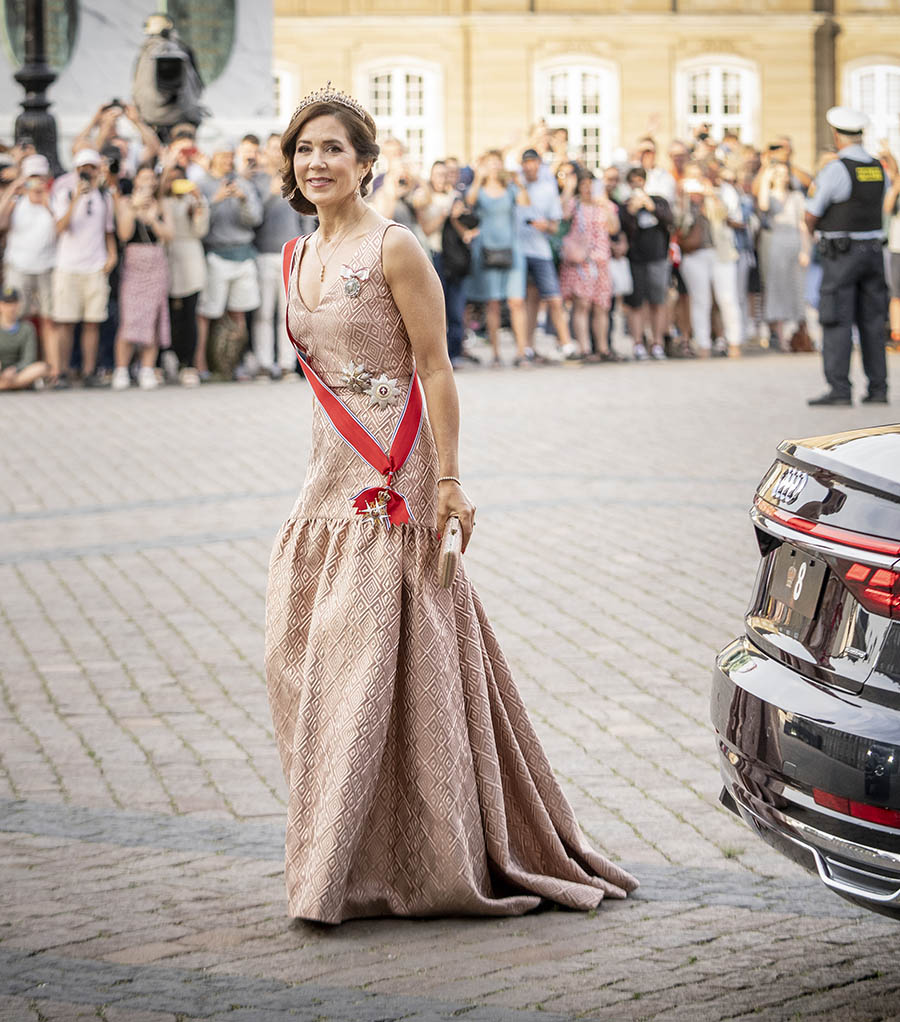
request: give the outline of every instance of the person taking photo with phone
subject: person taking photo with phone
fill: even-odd
[[[53,315],[58,327],[59,359],[57,387],[68,386],[68,374],[76,325],[81,323],[81,373],[85,386],[98,386],[101,382],[96,372],[100,324],[107,320],[110,290],[108,279],[118,259],[115,237],[113,201],[108,191],[99,187],[101,158],[95,150],[83,149],[75,156],[75,170],[59,178],[54,184],[50,204],[55,218],[58,243],[52,298]]]
[[[33,153],[22,160],[19,177],[0,200],[0,233],[6,231],[6,244],[3,257],[3,282],[20,292],[23,305],[22,314],[26,317],[39,316],[41,347],[55,377],[60,371],[56,331],[52,318],[52,273],[56,258],[56,222],[50,207],[49,192],[50,169],[47,157]]]

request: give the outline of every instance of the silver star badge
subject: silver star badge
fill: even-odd
[[[401,393],[397,379],[390,379],[383,373],[378,377],[372,379],[366,392],[370,399],[370,406],[377,406],[383,409],[398,402]]]
[[[363,363],[356,364],[351,360],[348,364],[341,369],[340,378],[341,386],[346,387],[356,393],[367,393],[371,382],[371,374],[365,367]]]

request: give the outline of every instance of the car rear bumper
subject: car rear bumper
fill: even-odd
[[[746,636],[726,646],[717,659],[712,688],[711,714],[717,735],[720,768],[725,786],[723,802],[740,815],[762,838],[817,875],[829,887],[843,895],[900,916],[900,829],[857,819],[818,805],[814,789],[847,799],[893,809],[900,808],[900,712],[867,704],[864,698],[811,682],[759,650]]]

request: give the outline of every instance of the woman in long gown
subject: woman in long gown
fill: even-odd
[[[275,733],[289,792],[286,840],[286,884],[291,915],[331,923],[364,916],[511,915],[525,913],[546,899],[577,909],[592,909],[606,896],[624,898],[637,880],[589,847],[543,753],[477,595],[461,568],[450,590],[438,586],[439,534],[450,514],[458,516],[468,543],[476,511],[458,481],[458,401],[446,346],[441,286],[423,250],[408,231],[375,213],[363,200],[378,150],[373,119],[347,96],[321,90],[300,106],[283,138],[285,194],[298,211],[318,213],[319,230],[285,249],[289,331],[316,396],[310,461],[304,487],[273,548],[267,598],[266,669]],[[419,414],[419,374],[428,409]]]

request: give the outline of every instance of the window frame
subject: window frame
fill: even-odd
[[[745,144],[756,144],[759,136],[759,120],[761,104],[761,82],[759,65],[755,62],[728,54],[709,52],[681,62],[676,67],[673,93],[675,105],[674,120],[678,137],[689,139],[693,137],[694,128],[700,123],[709,123],[711,133],[715,139],[721,138],[723,130],[737,128],[740,141]],[[692,75],[708,70],[715,81],[710,84],[710,114],[693,114],[689,113],[690,83]],[[728,73],[740,75],[742,82],[741,96],[742,112],[738,118],[729,117],[724,111],[724,99],[723,78]],[[716,111],[715,97],[719,100]],[[718,97],[713,91],[718,87]]]
[[[890,112],[886,107],[887,99],[886,78],[891,75],[896,76],[900,82],[900,59],[876,54],[855,60],[845,66],[843,74],[842,95],[844,104],[865,112],[870,119],[863,135],[863,145],[872,153],[878,150],[880,138],[888,138],[892,152],[900,152],[900,102],[893,116],[894,127],[890,128]],[[875,99],[876,115],[865,109],[860,90],[861,76],[868,72],[874,72],[876,77],[873,95]],[[883,122],[877,116],[879,107],[884,104]],[[879,71],[882,77],[879,83]]]
[[[398,138],[408,147],[408,129],[422,130],[421,173],[427,178],[432,162],[445,156],[444,109],[443,105],[444,93],[443,69],[439,64],[414,57],[399,55],[365,62],[357,66],[354,73],[354,93],[374,117],[380,138],[389,135]],[[416,75],[422,78],[422,116],[410,117],[407,113],[392,112],[388,118],[376,116],[370,86],[372,78],[377,75],[390,75],[396,92],[396,83],[403,81],[401,93],[405,102],[405,75]],[[377,171],[385,169],[380,157],[376,164]],[[419,161],[412,151],[409,158],[414,162]]]
[[[584,53],[566,53],[536,62],[533,68],[533,121],[544,119],[551,131],[564,126],[568,131],[570,151],[581,153],[586,129],[599,129],[599,157],[596,169],[602,169],[610,165],[615,151],[620,143],[622,118],[620,68],[615,62]],[[582,108],[583,92],[580,96],[573,77],[585,74],[597,75],[600,79],[600,105],[597,113],[585,114]],[[550,111],[553,75],[564,73],[570,76],[567,89],[568,111],[565,115],[554,114]],[[614,110],[611,117],[605,110]]]

